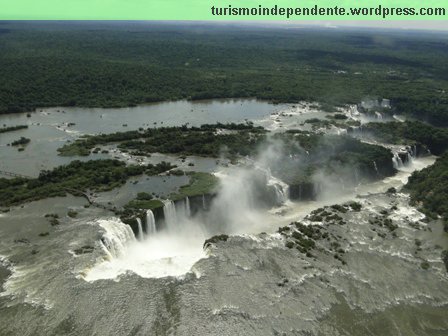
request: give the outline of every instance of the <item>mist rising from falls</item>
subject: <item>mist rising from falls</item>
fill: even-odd
[[[220,178],[221,184],[217,197],[213,201],[205,219],[208,229],[211,234],[225,233],[230,234],[255,233],[267,227],[272,220],[266,216],[266,211],[262,209],[262,201],[258,196],[269,184],[273,185],[272,181],[266,180],[266,175],[260,173],[252,169],[235,168],[216,174]],[[276,184],[274,188],[276,196],[279,200],[284,199],[287,192],[286,190],[280,191],[281,187]],[[260,180],[264,182],[263,186]]]
[[[166,227],[168,231],[175,232],[177,227],[179,223],[179,219],[178,219],[176,210],[174,202],[170,200],[166,200],[164,205],[163,210]]]
[[[225,233],[229,234],[258,233],[265,230],[269,230],[278,219],[269,216],[266,210],[286,203],[289,199],[289,185],[272,175],[270,167],[278,165],[284,157],[282,144],[274,142],[262,150],[255,160],[246,158],[244,163],[240,166],[225,169],[215,174],[220,180],[220,186],[217,196],[212,203],[206,221],[208,227],[213,229],[212,234]]]
[[[86,273],[85,280],[92,281],[102,279],[115,278],[127,272],[133,272],[143,277],[153,277],[180,276],[188,272],[196,261],[207,256],[203,249],[203,242],[207,237],[199,224],[192,219],[190,209],[186,210],[187,202],[177,205],[170,201],[166,201],[163,208],[165,216],[163,223],[156,223],[154,213],[148,209],[146,213],[146,234],[141,228],[141,220],[137,219],[138,225],[137,240],[130,226],[115,218],[101,220],[97,222],[104,231],[101,243],[104,251],[108,257],[107,261],[101,262]],[[158,229],[158,225],[164,224],[164,229]]]
[[[392,158],[394,168],[397,169],[399,169],[404,166],[403,162],[401,158],[398,154],[399,153],[394,152],[393,155],[393,160]]]
[[[146,225],[143,231],[141,220],[138,221],[137,241],[129,226],[116,219],[111,220],[111,227],[100,225],[106,232],[102,235],[108,237],[115,242],[106,246],[112,246],[114,252],[107,251],[110,256],[109,261],[100,263],[87,273],[86,280],[91,281],[108,278],[114,278],[129,271],[136,273],[143,277],[179,276],[188,272],[196,261],[206,257],[203,247],[204,241],[211,236],[218,234],[253,234],[271,229],[275,230],[278,226],[279,217],[266,211],[274,205],[280,205],[287,201],[289,192],[286,184],[272,175],[269,169],[262,165],[262,162],[256,161],[249,167],[242,166],[226,168],[215,174],[220,181],[216,197],[207,201],[204,195],[200,200],[199,210],[193,216],[189,197],[178,201],[165,200],[163,208],[163,218],[156,219],[153,212],[149,210],[146,213]]]
[[[154,235],[155,234],[157,230],[156,226],[155,219],[153,212],[151,210],[147,210],[146,215],[146,234],[150,236]]]
[[[267,185],[273,187],[275,191],[277,204],[280,205],[286,203],[289,199],[289,185],[288,185],[279,179],[273,176],[269,168],[266,172],[267,181]]]

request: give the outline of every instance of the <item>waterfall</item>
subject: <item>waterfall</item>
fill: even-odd
[[[394,155],[392,159],[393,167],[396,169],[398,169],[398,162],[394,152]]]
[[[346,188],[344,181],[340,176],[339,181],[340,185],[342,188],[342,190],[345,190]]]
[[[203,194],[202,197],[202,204],[203,210],[206,210],[206,205],[205,194]]]
[[[256,170],[260,171],[265,174],[266,182],[267,187],[273,187],[275,193],[276,201],[278,205],[282,204],[289,200],[289,185],[285,183],[279,179],[273,176],[269,167],[266,168],[259,165],[251,159],[247,158],[247,160],[253,162]]]
[[[272,186],[274,189],[276,197],[276,200],[278,204],[282,204],[286,202],[289,198],[289,185],[288,185],[282,181],[272,176],[270,170],[267,170],[267,180],[268,178],[267,184],[268,186]]]
[[[147,235],[153,235],[155,234],[157,230],[156,227],[155,218],[153,213],[151,210],[147,210],[146,215],[146,231]]]
[[[136,218],[138,226],[138,231],[137,236],[138,240],[142,240],[143,239],[143,235],[142,222],[140,218]]]
[[[355,184],[357,184],[358,186],[359,182],[359,175],[357,167],[354,168],[354,172]]]
[[[312,186],[312,194],[314,198],[316,198],[322,193],[323,189],[323,185],[319,182],[317,183],[313,183]]]
[[[185,213],[187,218],[190,218],[191,216],[191,211],[189,197],[187,196],[185,200]]]
[[[375,112],[376,117],[378,120],[382,120],[383,118],[382,114],[379,112]]]
[[[277,203],[281,204],[285,202],[288,198],[287,194],[284,188],[277,184],[273,184],[274,189]]]
[[[373,165],[375,170],[378,176],[379,174],[380,176],[379,171],[377,165],[375,161],[373,161]]]
[[[109,219],[104,219],[97,222],[105,231],[101,239],[101,243],[103,247],[110,257],[117,257],[123,254],[127,244],[132,241],[135,241],[135,237],[133,232],[130,226],[123,223],[117,218],[113,218]]]
[[[409,146],[406,147],[407,164],[411,164],[413,160],[414,157],[413,152],[413,147]]]
[[[168,230],[176,230],[177,224],[178,226],[178,221],[177,214],[174,202],[170,200],[166,200],[164,204],[163,210],[164,214],[165,222],[166,225]]]
[[[403,167],[403,163],[401,158],[398,154],[398,153],[395,152],[393,155],[392,162],[393,160],[393,165],[395,169],[400,169],[398,168]]]
[[[397,159],[397,160],[399,167],[402,167],[403,166],[403,162],[400,156],[396,153]]]

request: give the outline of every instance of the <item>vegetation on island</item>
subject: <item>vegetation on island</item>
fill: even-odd
[[[271,166],[272,172],[290,185],[294,185],[312,182],[314,174],[319,170],[327,176],[336,175],[348,183],[358,183],[363,179],[374,180],[395,174],[392,163],[392,153],[384,147],[365,143],[348,136],[342,136],[315,134],[311,132],[290,130],[284,133],[274,134],[273,139],[281,141],[284,158],[281,165]]]
[[[195,155],[217,157],[224,155],[232,159],[242,156],[256,156],[261,148],[279,140],[282,144],[282,150],[285,157],[282,165],[272,166],[271,170],[279,177],[289,184],[293,184],[305,182],[309,183],[317,170],[324,171],[329,174],[339,174],[341,170],[351,169],[348,174],[357,184],[362,178],[375,179],[393,175],[392,155],[389,150],[380,146],[367,144],[348,136],[333,136],[293,130],[275,134],[270,137],[266,135],[266,130],[261,127],[255,127],[251,123],[241,124],[219,124],[203,125],[199,127],[167,127],[89,136],[67,144],[59,149],[61,155],[88,153],[97,146],[115,143],[121,149],[131,153],[138,152],[139,155],[149,155],[154,152],[182,155]],[[196,189],[202,189],[203,180],[199,179],[199,184],[180,189],[179,195],[171,195],[176,198],[205,193]],[[214,181],[207,181],[204,189],[209,189],[207,183],[214,185]],[[198,172],[193,177],[200,176]],[[360,176],[355,176],[354,171]]]
[[[437,218],[438,215],[443,218],[445,231],[448,232],[448,153],[445,153],[444,155],[437,159],[433,165],[422,170],[414,172],[410,177],[404,189],[410,192],[410,194],[412,203],[418,207],[431,218]]]
[[[125,210],[138,209],[153,210],[157,208],[163,207],[164,203],[160,200],[154,198],[151,194],[144,192],[139,192],[136,198],[128,202],[124,207]]]
[[[124,207],[126,209],[138,209],[153,210],[157,208],[163,207],[164,203],[160,200],[155,199],[149,200],[134,199],[127,203]]]
[[[180,187],[177,193],[171,194],[169,198],[172,200],[182,199],[186,197],[191,197],[214,193],[216,192],[216,189],[219,183],[219,179],[214,175],[209,173],[201,172],[189,172],[186,174],[190,177],[189,183],[185,185]]]
[[[24,137],[20,137],[20,139],[14,141],[9,145],[14,146],[23,146],[29,144],[31,140],[28,138]]]
[[[83,155],[89,155],[92,149],[97,146],[118,143],[118,148],[131,152],[136,152],[140,155],[147,155],[156,152],[169,154],[206,156],[217,157],[223,154],[233,157],[237,155],[248,155],[252,153],[257,146],[264,138],[265,131],[263,128],[254,126],[250,123],[242,124],[222,124],[218,123],[213,125],[206,124],[199,127],[187,127],[186,125],[179,127],[173,127],[151,128],[125,132],[118,132],[110,134],[104,134],[84,137],[73,142],[69,143],[58,149],[59,153],[64,156]]]
[[[340,130],[348,130],[352,127],[358,127],[362,124],[360,121],[352,119],[348,119],[348,117],[343,114],[336,113],[332,114],[325,115],[326,119],[314,118],[306,119],[303,124],[309,124],[314,132],[319,132],[325,129],[337,128]]]
[[[0,133],[4,133],[11,132],[23,129],[27,129],[28,127],[28,125],[16,125],[18,126],[1,127],[0,129]]]
[[[362,126],[361,134],[373,135],[375,137],[386,143],[405,145],[421,144],[426,146],[430,150],[432,154],[439,155],[443,154],[448,149],[448,129],[436,127],[417,121],[406,121],[404,122],[370,123],[366,124]]]
[[[168,198],[173,201],[183,200],[187,197],[201,196],[207,194],[211,194],[215,192],[219,181],[213,174],[201,172],[188,172],[189,180],[188,184],[184,185],[179,188],[178,192],[170,194]],[[155,199],[151,194],[144,192],[138,193],[136,198],[128,202],[124,207],[127,211],[132,209],[137,210],[146,209],[154,210],[164,206],[163,200]]]
[[[124,22],[108,25],[93,23],[86,25],[27,22],[19,25],[13,22],[6,22],[0,34],[1,51],[0,58],[0,113],[11,113],[51,106],[82,106],[105,107],[129,106],[156,101],[184,99],[201,99],[235,97],[255,97],[278,102],[317,101],[328,111],[335,111],[334,107],[346,104],[356,104],[366,99],[389,98],[392,107],[387,112],[410,115],[438,126],[448,126],[447,66],[446,59],[447,41],[443,35],[431,33],[410,34],[399,32],[344,31],[334,30],[232,27],[211,25],[181,25],[177,23],[136,25]]]
[[[0,178],[0,206],[9,206],[50,197],[64,196],[68,193],[80,194],[78,192],[97,191],[95,192],[111,190],[124,184],[129,177],[145,174],[150,175],[154,175],[162,173],[173,168],[170,164],[165,162],[155,165],[131,165],[127,166],[123,161],[110,160],[93,160],[85,162],[78,161],[74,161],[67,165],[57,167],[50,171],[42,171],[38,178],[31,179],[21,178],[5,179],[7,178]]]

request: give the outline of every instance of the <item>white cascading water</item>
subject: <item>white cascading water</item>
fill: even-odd
[[[413,160],[413,153],[408,150],[407,153],[407,164],[412,164]]]
[[[383,118],[382,114],[379,112],[375,112],[376,117],[378,120],[382,120]]]
[[[288,200],[289,191],[287,185],[281,181],[273,177],[268,170],[258,167],[248,169],[234,168],[224,170],[214,174],[220,179],[221,185],[216,196],[211,204],[209,212],[207,214],[207,226],[211,227],[215,230],[215,234],[219,233],[236,234],[249,233],[249,234],[272,229],[272,224],[278,220],[278,217],[270,217],[270,213],[260,211],[260,204],[257,204],[257,197],[253,194],[259,190],[260,177],[260,171],[265,174],[265,182],[267,186],[272,186],[279,204]]]
[[[147,210],[146,215],[146,231],[147,235],[151,236],[155,234],[156,234],[157,230],[156,227],[155,218],[153,213],[151,210]]]
[[[109,219],[102,219],[97,222],[105,231],[100,242],[110,257],[118,257],[124,254],[126,249],[126,245],[136,240],[133,232],[130,226],[123,223],[117,218],[113,218]]]
[[[344,180],[340,177],[339,180],[340,185],[342,189],[343,190],[347,189],[346,188]]]
[[[269,167],[267,169],[257,166],[256,165],[255,169],[261,171],[265,174],[267,187],[268,186],[273,187],[276,195],[276,201],[278,205],[283,204],[287,201],[289,200],[289,185],[288,185],[279,179],[273,176]]]
[[[392,160],[393,161],[393,165],[395,169],[399,169],[399,168],[403,167],[403,163],[401,157],[397,154],[399,153],[394,152]]]
[[[267,185],[270,186],[274,187],[275,192],[276,194],[276,198],[277,204],[283,204],[289,200],[289,185],[288,185],[279,179],[275,178],[271,173],[269,169],[268,171],[267,180]]]
[[[100,225],[106,230],[102,242],[105,251],[109,258],[105,262],[104,259],[87,272],[83,279],[88,281],[115,278],[130,271],[147,278],[154,278],[170,276],[180,276],[190,271],[194,263],[200,259],[206,257],[203,247],[204,240],[211,235],[204,232],[199,224],[182,215],[183,211],[176,213],[174,202],[165,202],[164,211],[167,218],[167,230],[156,231],[156,225],[153,212],[147,211],[147,229],[148,235],[142,240],[136,240],[131,228],[117,219],[100,221]]]
[[[203,193],[202,198],[202,206],[203,210],[206,210],[206,203],[205,196]]]
[[[191,211],[189,198],[188,195],[185,199],[185,213],[187,218],[190,218],[191,216]]]
[[[312,185],[313,190],[313,194],[316,198],[317,197],[321,194],[322,188],[322,184],[320,183],[313,183],[313,187]]]
[[[166,227],[168,231],[176,232],[179,222],[175,205],[173,201],[169,200],[168,200],[164,202],[164,205],[163,210]]]
[[[144,232],[143,234],[142,222],[140,218],[136,218],[138,226],[138,230],[137,235],[138,240],[143,240]]]
[[[133,272],[143,277],[155,277],[180,276],[190,271],[192,267],[199,259],[208,257],[203,248],[204,240],[216,234],[251,234],[271,230],[279,226],[279,222],[284,223],[285,219],[274,212],[267,212],[261,209],[254,192],[258,191],[263,180],[258,169],[231,168],[215,174],[220,180],[220,187],[217,195],[210,204],[206,204],[205,194],[202,205],[209,211],[191,217],[190,199],[175,203],[169,200],[165,201],[163,208],[164,220],[164,228],[156,231],[156,224],[153,218],[154,214],[148,210],[146,214],[146,232],[149,234],[140,241],[136,240],[130,227],[115,219],[115,222],[105,221],[104,226],[107,232],[104,239],[105,248],[110,258],[106,261],[102,261],[86,272],[85,279],[91,281],[102,279],[115,278],[128,272]],[[265,183],[274,189],[279,203],[287,202],[289,190],[287,185],[270,174],[266,174]],[[151,232],[154,223],[154,235]],[[157,227],[163,227],[161,222]],[[144,231],[139,228],[139,233]]]

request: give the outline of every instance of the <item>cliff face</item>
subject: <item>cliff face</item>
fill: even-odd
[[[302,182],[304,183],[291,184],[289,190],[289,196],[291,200],[305,201],[314,200],[316,199],[317,193],[319,187],[317,186],[312,182]]]
[[[213,199],[216,197],[216,194],[202,194],[204,195],[193,196],[188,198],[190,208],[190,212],[193,217],[196,214],[200,211],[205,211],[209,210]],[[146,210],[135,210],[132,215],[126,216],[122,216],[121,219],[124,223],[129,225],[132,229],[135,235],[137,234],[139,229],[138,226],[137,218],[141,220],[142,226],[145,233],[148,226],[147,219],[147,214]],[[157,231],[164,228],[165,215],[164,212],[164,208],[165,207],[161,206],[153,209],[152,210],[154,217]],[[186,198],[174,201],[175,208],[185,207]]]
[[[371,181],[375,181],[378,180],[395,175],[397,171],[393,166],[392,155],[389,157],[380,157],[373,161],[369,164],[365,164],[359,167],[361,177]]]

